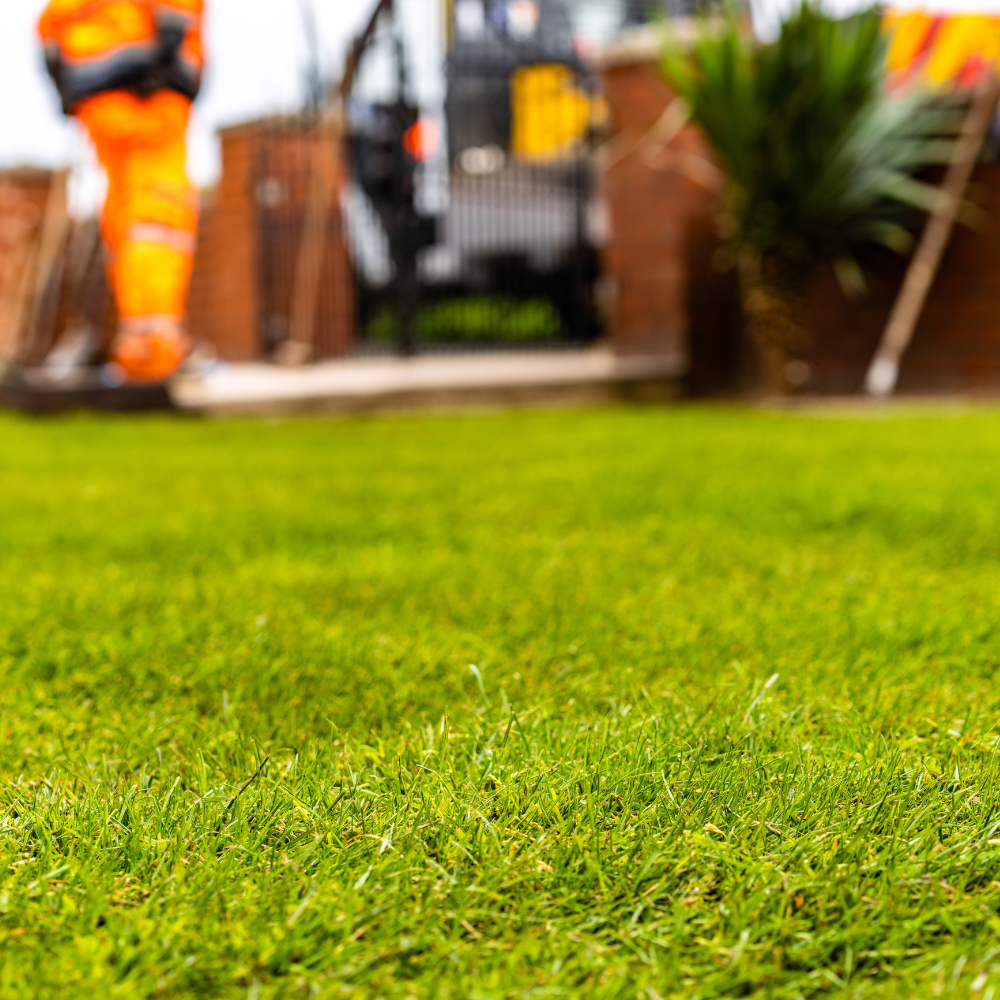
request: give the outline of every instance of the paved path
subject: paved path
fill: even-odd
[[[619,357],[604,348],[579,351],[536,351],[428,356],[412,358],[353,358],[294,368],[255,363],[221,365],[200,380],[180,380],[170,388],[175,402],[182,409],[214,413],[365,412],[422,408],[445,409],[490,406],[596,403],[621,399],[654,400],[673,397],[685,363],[677,356]]]

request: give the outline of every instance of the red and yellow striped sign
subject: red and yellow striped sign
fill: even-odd
[[[888,65],[890,87],[894,88],[917,85],[935,89],[943,87],[972,88],[980,79],[985,71],[1000,69],[1000,15],[976,14],[944,15],[917,10],[911,11],[889,10],[884,17],[885,30],[890,34]]]

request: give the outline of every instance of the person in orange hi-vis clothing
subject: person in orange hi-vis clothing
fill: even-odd
[[[197,195],[186,173],[186,132],[191,106],[200,86],[203,63],[201,29],[204,0],[51,0],[39,23],[48,68],[62,98],[64,112],[80,119],[89,131],[110,182],[102,223],[108,276],[118,306],[119,324],[111,356],[131,381],[159,381],[173,374],[191,349],[183,325],[197,235],[198,212]]]

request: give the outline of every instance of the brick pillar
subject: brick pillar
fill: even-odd
[[[252,136],[247,130],[237,128],[222,132],[222,176],[216,189],[208,195],[203,206],[198,248],[189,303],[189,324],[192,334],[213,344],[221,358],[228,360],[250,360],[259,357],[258,305],[256,256],[257,251],[252,174]]]
[[[258,359],[265,350],[265,329],[289,331],[294,283],[315,146],[321,140],[313,122],[293,115],[249,123],[221,131],[223,171],[219,186],[208,198],[204,208],[189,309],[191,333],[214,344],[220,357],[232,361]],[[328,237],[322,267],[314,337],[314,355],[319,358],[345,355],[354,346],[356,325],[354,276],[347,249],[339,197],[348,176],[339,160],[328,220]]]
[[[42,225],[54,175],[51,171],[31,168],[21,168],[0,172],[0,356],[8,356],[14,349],[16,339],[28,317],[17,306],[25,281],[33,282],[35,278],[30,248],[37,239]]]
[[[733,273],[722,273],[713,261],[721,242],[716,231],[721,199],[711,153],[698,131],[688,125],[663,150],[641,140],[674,100],[657,66],[659,40],[652,35],[636,44],[619,45],[604,58],[602,81],[612,121],[611,163],[602,176],[603,194],[610,214],[611,236],[604,255],[604,272],[612,288],[611,339],[615,350],[624,354],[673,354],[686,356],[692,376],[705,386],[724,384],[733,380],[740,336],[738,296]]]

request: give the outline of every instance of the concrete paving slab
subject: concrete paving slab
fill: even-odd
[[[257,363],[221,365],[198,379],[178,379],[170,388],[177,408],[211,414],[270,414],[320,412],[371,412],[416,409],[446,409],[504,406],[601,403],[625,399],[654,401],[675,397],[686,360],[677,356],[620,357],[608,350],[599,348],[577,351],[538,351],[343,359],[291,369]]]

